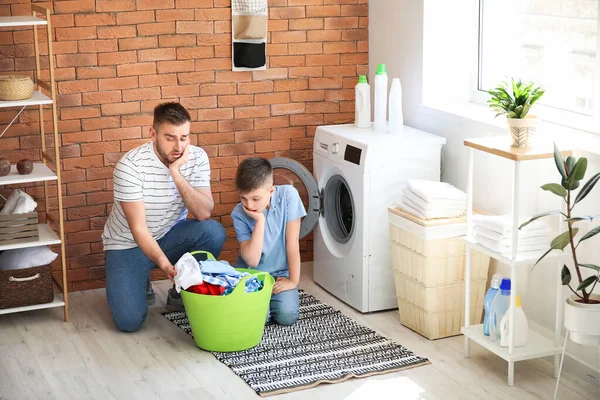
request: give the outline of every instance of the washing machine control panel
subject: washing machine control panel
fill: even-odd
[[[331,150],[332,154],[337,154],[339,151],[340,147],[339,143],[336,142],[331,145]]]

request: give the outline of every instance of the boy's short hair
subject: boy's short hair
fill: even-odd
[[[272,184],[273,180],[272,171],[273,171],[271,163],[267,159],[260,157],[251,157],[242,161],[237,169],[235,182],[237,190],[242,193],[246,193],[259,188],[267,184]]]
[[[180,104],[175,102],[168,102],[157,105],[154,109],[153,129],[157,130],[158,126],[166,122],[176,126],[180,126],[186,122],[191,122],[191,117],[187,109]]]

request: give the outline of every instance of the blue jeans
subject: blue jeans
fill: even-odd
[[[151,269],[156,268],[153,262],[145,256],[139,247],[129,249],[105,251],[106,269],[106,288],[108,305],[113,319],[119,330],[129,332],[137,331],[147,317],[146,293]],[[218,258],[226,237],[225,230],[221,224],[212,220],[199,221],[195,220],[187,220],[178,223],[162,238],[158,240],[158,244],[173,265],[177,262],[182,255],[188,252],[196,250],[203,250],[208,251]]]
[[[272,294],[270,304],[270,309],[269,311],[271,320],[280,325],[293,325],[297,320],[299,313],[299,298],[298,289],[294,287],[294,289],[278,293],[279,294]]]

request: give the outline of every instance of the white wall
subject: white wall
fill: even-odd
[[[424,13],[432,10],[448,20],[443,7],[463,7],[464,13],[469,13],[468,2],[429,1],[426,8],[423,0],[371,0],[369,4],[369,60],[370,82],[374,82],[374,73],[378,63],[386,63],[390,82],[393,77],[400,77],[403,90],[403,107],[405,124],[445,137],[448,141],[444,148],[444,168],[442,179],[466,191],[467,167],[467,151],[462,141],[467,138],[508,134],[506,129],[498,124],[483,123],[423,106],[424,67],[424,57],[430,49],[424,46]],[[493,213],[510,213],[512,162],[477,152],[474,179],[475,186],[474,206]],[[521,272],[519,289],[523,295],[524,309],[530,319],[553,331],[555,318],[555,302],[564,298],[569,292],[556,293],[556,266],[551,263],[539,266],[530,274],[525,270]],[[556,208],[558,198],[539,189],[540,184],[556,181],[557,174],[552,159],[523,163],[525,173],[521,188],[523,195],[523,218],[534,213]],[[466,27],[462,25],[444,30],[441,39],[445,41],[442,47],[446,53],[435,63],[425,65],[429,79],[452,80],[452,75],[447,71],[454,71],[457,77],[452,84],[464,86],[469,79],[467,75],[460,73],[452,56],[469,57],[469,48],[458,45],[465,42],[460,38],[474,33]],[[570,343],[568,350],[577,359],[595,368],[599,369],[600,359],[598,349],[582,349]],[[600,214],[600,186],[582,204],[576,215]],[[585,243],[582,254],[589,263],[600,264],[598,250],[600,242],[600,237]],[[584,154],[589,157],[588,177],[600,170],[600,157],[596,154]],[[510,270],[504,266],[493,263],[490,269],[490,275],[498,270],[508,277]],[[563,129],[550,134],[556,140],[565,139]],[[590,138],[593,145],[600,145],[600,136]],[[589,224],[580,226],[585,233],[593,225]],[[453,43],[457,46],[456,51],[447,51]],[[464,98],[464,93],[459,93],[458,98]],[[431,3],[437,3],[431,9]]]

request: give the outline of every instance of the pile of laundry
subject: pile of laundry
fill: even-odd
[[[498,253],[505,254],[512,254],[512,220],[510,216],[473,215],[473,228],[474,240],[478,243]],[[536,220],[517,231],[518,233],[518,252],[539,251],[548,249],[550,245],[550,239],[552,231],[548,224],[541,220]]]
[[[462,216],[466,213],[467,203],[467,194],[448,183],[442,182],[422,180],[408,180],[407,185],[403,191],[403,198],[396,206],[404,211],[421,219],[449,218]]]
[[[198,261],[189,253],[185,253],[174,266],[177,273],[174,279],[178,294],[182,289],[194,293],[208,295],[229,295],[244,277],[250,275],[248,272],[240,272],[235,269],[226,261],[216,261],[210,260],[202,261]],[[255,276],[246,280],[245,289],[246,293],[256,292],[262,289],[263,283]]]

